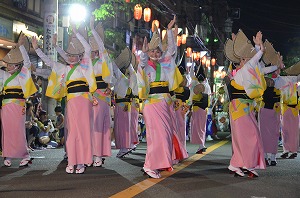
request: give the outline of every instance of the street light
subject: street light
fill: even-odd
[[[86,12],[87,12],[85,7],[83,5],[77,4],[72,4],[69,9],[69,15],[72,21],[77,22],[83,21],[86,17]]]

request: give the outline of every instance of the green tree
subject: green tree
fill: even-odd
[[[128,21],[120,20],[119,14],[125,14],[126,19],[130,20],[130,17],[133,17],[134,7],[137,3],[142,4],[140,5],[145,6],[147,0],[133,0],[129,3],[126,3],[125,0],[104,0],[100,1],[92,0],[60,0],[60,2],[69,3],[83,3],[88,5],[91,9],[92,14],[95,16],[95,20],[101,21],[103,25],[105,32],[105,43],[110,46],[115,45],[117,50],[113,56],[119,52],[126,47],[125,40],[125,29],[118,27],[113,27],[114,20],[119,20],[119,23],[122,23],[128,25]]]
[[[300,37],[295,37],[288,40],[288,45],[289,43],[290,48],[288,52],[284,61],[286,67],[289,67],[296,63],[300,61]]]

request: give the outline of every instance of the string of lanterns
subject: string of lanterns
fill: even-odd
[[[206,67],[215,66],[216,64],[216,60],[217,59],[213,58],[210,59],[205,56],[201,57],[201,53],[199,52],[193,52],[192,48],[188,47],[186,49],[186,56],[193,59],[195,61],[200,61],[202,65]],[[145,22],[150,22],[151,18],[152,11],[151,10],[149,7],[144,8],[144,11],[140,4],[136,4],[134,7],[134,19],[139,20],[141,20],[142,17],[142,15]],[[181,35],[177,35],[177,46],[185,45],[187,41],[187,34],[183,34]],[[158,20],[153,20],[152,23],[151,29],[153,33],[155,30],[155,25],[158,29],[160,24]],[[166,30],[162,30],[161,34],[162,36],[162,40],[166,35]],[[126,3],[128,3],[131,1],[129,0],[125,0]]]
[[[144,16],[144,20],[145,22],[149,22],[151,19],[151,9],[149,7],[145,8],[144,7],[144,12],[142,6],[140,4],[136,4],[134,8],[134,17],[136,20],[140,20],[142,18],[142,14]]]

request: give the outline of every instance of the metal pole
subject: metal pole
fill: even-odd
[[[48,57],[54,61],[57,61],[57,54],[55,49],[52,44],[52,38],[53,34],[58,32],[58,0],[46,0],[48,1],[44,1],[44,13],[45,11],[44,20],[44,52]],[[55,115],[54,109],[56,105],[56,100],[43,96],[47,105],[44,107],[47,111],[50,119],[54,119]],[[42,67],[45,69],[50,69],[45,65]],[[47,84],[44,81],[43,84]],[[44,92],[45,94],[45,90],[44,88]]]

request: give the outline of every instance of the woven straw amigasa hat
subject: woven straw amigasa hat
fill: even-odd
[[[264,42],[265,50],[265,52],[262,58],[263,62],[267,65],[271,64],[273,65],[280,66],[281,63],[280,62],[278,51],[277,53],[276,51],[271,43],[267,40]]]
[[[66,53],[73,55],[79,55],[84,53],[84,47],[76,36],[77,35],[74,34],[70,35],[69,40],[68,49],[67,47]],[[87,30],[84,24],[81,24],[78,29],[78,33],[81,34],[87,41],[88,36],[87,34]]]
[[[118,67],[119,69],[124,68],[122,67],[128,68],[128,67],[130,64],[132,60],[132,55],[133,55],[129,48],[127,46],[126,48],[122,50],[118,57],[115,59],[115,63]]]
[[[73,55],[79,55],[84,53],[84,47],[76,36],[77,35],[73,34],[69,37],[69,42],[68,47],[66,51],[66,53]]]
[[[98,23],[96,27],[95,28],[96,31],[100,37],[104,44],[104,40],[105,36],[103,27],[101,23]],[[98,46],[96,41],[94,37],[92,36],[90,37],[89,38],[89,43],[92,49],[92,51],[94,51],[99,50],[99,46]]]
[[[155,32],[154,30],[153,35],[148,46],[149,47],[149,51],[158,48],[161,50],[162,50],[162,45],[160,35],[156,26],[155,24]]]
[[[287,73],[289,75],[290,75],[294,76],[295,74],[295,76],[300,74],[300,61],[298,62],[284,70],[286,74]]]
[[[239,58],[235,56],[233,49],[233,41],[231,39],[227,39],[225,43],[224,50],[224,54],[226,58],[230,61],[234,63],[239,63],[240,61],[240,59]]]
[[[131,63],[135,71],[137,71],[138,61],[135,54],[133,52],[132,54]]]
[[[15,46],[9,51],[3,59],[2,61],[8,64],[18,64],[22,62],[23,62],[23,58],[20,50],[18,45]],[[27,52],[30,50],[30,45],[28,37],[26,35],[25,39],[25,43],[23,44]],[[20,35],[24,33],[21,32],[19,35],[19,39],[18,40],[20,39]]]
[[[252,44],[251,42],[243,32],[242,30],[239,30],[234,41],[233,48],[234,53],[236,57],[241,58],[252,58],[256,53],[255,49]]]

